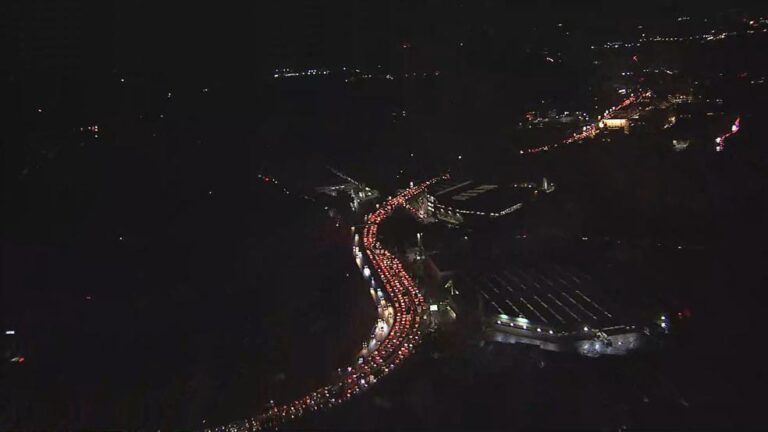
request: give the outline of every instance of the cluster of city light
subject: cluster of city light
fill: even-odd
[[[294,70],[290,68],[279,68],[274,70],[273,74],[273,78],[277,79],[288,78],[302,78],[343,74],[346,76],[345,82],[349,82],[361,79],[379,79],[394,80],[397,78],[408,79],[419,78],[436,77],[440,75],[440,71],[438,70],[427,72],[416,72],[397,74],[379,72],[375,73],[362,71],[361,69],[352,67],[343,67],[340,69],[333,70],[325,68],[311,68],[303,70]]]
[[[678,71],[676,70],[671,70],[664,68],[647,68],[642,70],[642,72],[649,73],[665,73],[669,75],[673,75],[678,73]],[[626,71],[628,72],[621,72],[622,77],[623,76],[630,76],[635,75],[635,72],[631,71]]]
[[[598,133],[600,129],[600,121],[610,119],[620,110],[651,96],[652,92],[649,90],[636,94],[632,94],[617,105],[605,111],[602,117],[598,117],[598,121],[589,125],[585,126],[579,131],[565,139],[560,143],[551,144],[538,147],[520,150],[520,154],[528,154],[541,152],[556,148],[564,144],[569,144],[575,142],[579,142],[589,138],[594,138]]]
[[[362,79],[378,79],[395,80],[396,78],[409,79],[435,77],[440,76],[440,71],[438,70],[431,72],[425,72],[417,73],[417,72],[398,74],[383,74],[363,73],[355,69],[356,75],[352,75],[344,80],[345,83],[353,82]],[[403,110],[403,116],[405,116],[404,112]]]
[[[280,69],[275,69],[273,77],[276,78],[303,77],[310,76],[327,75],[331,73],[329,70],[321,68],[319,69],[315,68],[311,68],[306,70],[300,71],[294,71],[289,68],[282,68]]]
[[[78,129],[82,132],[87,132],[91,134],[94,138],[98,138],[99,126],[97,125],[91,125],[93,126],[82,127]]]
[[[554,110],[552,110],[544,117],[539,116],[538,112],[534,111],[528,112],[525,116],[526,124],[529,128],[534,126],[541,127],[546,123],[557,121],[563,123],[570,123],[576,121],[585,121],[589,118],[587,114],[579,111],[573,112],[566,111],[559,114]]]
[[[600,46],[591,46],[591,49],[606,48],[610,49],[623,48],[631,48],[638,47],[645,43],[654,42],[695,42],[704,43],[721,40],[731,37],[750,35],[768,32],[768,30],[765,26],[768,22],[764,17],[759,20],[753,20],[748,23],[749,29],[742,31],[721,32],[713,30],[709,33],[686,36],[643,36],[635,42],[607,42]]]
[[[720,136],[715,139],[716,146],[715,147],[716,151],[720,152],[720,151],[724,150],[726,141],[729,137],[735,134],[739,131],[740,127],[740,118],[737,117],[735,121],[731,127],[730,131]]]
[[[393,322],[384,340],[370,352],[360,356],[355,364],[341,370],[341,375],[338,381],[314,391],[304,397],[282,405],[271,404],[267,411],[259,416],[212,429],[216,431],[253,431],[274,428],[285,422],[299,417],[306,413],[335,406],[345,401],[364,390],[383,376],[395,369],[404,360],[414,352],[414,347],[420,342],[422,317],[427,310],[427,305],[412,279],[395,256],[385,249],[377,239],[379,224],[392,214],[395,208],[406,205],[407,201],[425,190],[427,186],[448,176],[430,180],[420,185],[411,187],[384,202],[377,210],[366,217],[366,223],[363,233],[363,246],[383,285],[383,290],[378,291],[380,296],[384,294],[391,299],[386,308],[393,311]],[[371,283],[375,284],[371,274]]]

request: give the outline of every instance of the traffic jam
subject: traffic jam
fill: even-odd
[[[339,379],[334,383],[320,388],[301,398],[279,406],[270,401],[267,411],[259,416],[211,429],[215,431],[251,431],[275,428],[285,422],[299,417],[307,413],[336,406],[364,390],[388,373],[392,371],[413,353],[421,338],[421,329],[422,317],[428,308],[425,301],[412,279],[404,269],[402,263],[377,240],[379,225],[393,213],[396,208],[403,206],[407,208],[409,200],[426,189],[429,185],[448,177],[446,175],[406,189],[386,201],[365,218],[365,226],[363,232],[363,245],[369,259],[383,287],[383,291],[394,313],[392,325],[384,340],[373,349],[358,357],[355,364],[339,371]],[[373,274],[368,273],[366,277],[373,279]]]

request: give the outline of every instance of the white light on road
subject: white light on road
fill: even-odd
[[[5,333],[7,335],[15,335],[15,330],[6,330]]]

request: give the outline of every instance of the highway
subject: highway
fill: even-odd
[[[735,134],[739,131],[740,127],[740,118],[737,117],[735,121],[731,127],[730,131],[717,137],[715,141],[716,145],[715,149],[719,152],[724,150],[726,140],[731,136]]]
[[[411,187],[388,199],[372,213],[366,216],[363,234],[363,246],[375,273],[369,277],[379,276],[382,286],[382,290],[393,313],[393,322],[385,338],[369,352],[357,358],[353,364],[341,370],[335,382],[320,388],[298,399],[280,405],[270,404],[265,412],[254,417],[206,430],[220,432],[249,432],[275,428],[284,423],[311,412],[332,407],[345,401],[369,387],[394,369],[413,353],[421,338],[422,319],[427,307],[423,297],[399,260],[377,240],[379,225],[391,215],[397,207],[407,207],[407,201],[424,190],[428,186],[448,176],[443,176]]]
[[[520,154],[530,154],[545,151],[559,147],[561,145],[579,142],[589,138],[593,138],[599,133],[599,120],[612,119],[616,112],[633,104],[640,101],[651,97],[653,93],[649,90],[645,90],[635,95],[631,95],[625,99],[619,104],[606,110],[602,117],[598,117],[598,121],[583,127],[582,130],[576,132],[559,143],[551,144],[533,148],[529,148],[524,150],[520,150]]]

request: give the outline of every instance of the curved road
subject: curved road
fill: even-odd
[[[398,206],[405,206],[409,199],[425,190],[427,186],[448,176],[443,176],[407,189],[394,197],[388,199],[374,212],[366,216],[363,234],[363,244],[370,261],[382,283],[385,294],[389,297],[394,313],[394,320],[387,336],[368,356],[360,357],[358,362],[346,368],[335,383],[324,386],[299,399],[280,405],[273,405],[265,412],[255,417],[235,422],[225,426],[220,426],[206,431],[248,432],[275,428],[281,424],[313,411],[338,405],[360,392],[394,369],[411,354],[421,338],[420,327],[422,316],[426,309],[425,301],[415,284],[394,255],[385,249],[377,239],[379,224],[389,217]]]

